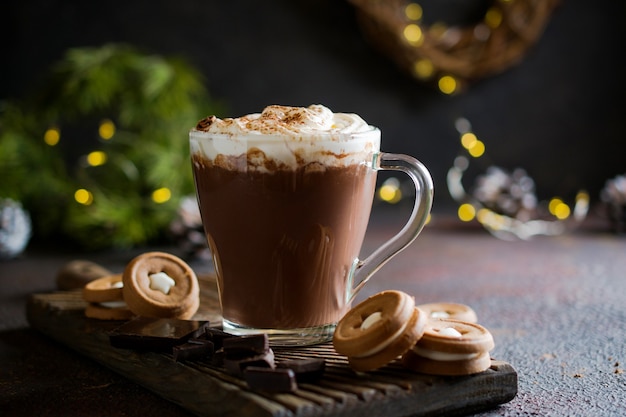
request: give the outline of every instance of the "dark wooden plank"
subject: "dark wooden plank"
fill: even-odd
[[[150,352],[141,352],[110,347],[107,333],[120,323],[85,319],[83,312],[85,305],[78,291],[32,295],[28,305],[27,314],[32,327],[82,354],[91,358],[199,416],[335,416],[339,417],[371,415],[400,416],[422,416],[468,414],[510,401],[517,394],[517,375],[514,369],[506,362],[494,361],[490,370],[477,375],[465,377],[439,377],[415,374],[394,363],[378,371],[357,374],[348,367],[346,358],[336,354],[331,344],[291,349],[275,348],[276,360],[315,357],[325,357],[327,371],[321,380],[313,384],[301,384],[296,392],[273,394],[250,391],[243,380],[224,373],[221,369],[204,362],[179,363],[173,360],[172,355]],[[201,309],[194,318],[213,321],[219,320],[218,303],[212,278],[206,276],[201,282]]]

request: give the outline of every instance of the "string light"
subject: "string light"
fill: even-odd
[[[399,180],[395,177],[391,177],[384,182],[381,186],[378,191],[378,195],[380,199],[388,203],[393,204],[398,203],[403,197],[401,189]]]
[[[441,92],[448,95],[452,94],[457,91],[458,85],[457,81],[454,77],[449,75],[445,75],[440,78],[438,82],[438,87]]]
[[[480,141],[481,140],[477,140],[472,143],[472,145],[468,150],[469,154],[474,158],[478,158],[484,155],[486,148],[484,142]]]
[[[460,205],[457,212],[458,216],[461,221],[468,222],[474,219],[476,215],[476,211],[473,205],[468,203],[465,203]]]
[[[466,132],[461,135],[461,143],[464,148],[469,150],[475,143],[478,140],[476,135],[474,133],[470,132]]]
[[[548,206],[549,212],[557,218],[561,220],[567,219],[571,215],[571,211],[570,207],[566,204],[559,198],[554,198],[550,200]]]
[[[405,14],[408,19],[415,21],[417,21],[421,19],[423,14],[423,11],[422,6],[416,3],[410,3],[406,6],[405,10]]]
[[[47,129],[45,133],[44,134],[44,138],[43,138],[45,143],[50,146],[55,146],[59,143],[60,139],[60,130],[56,127],[52,127],[48,129]]]
[[[88,164],[93,167],[104,165],[107,161],[108,158],[106,153],[102,151],[94,151],[90,153],[89,153],[86,158]]]
[[[152,199],[155,203],[160,204],[164,203],[170,200],[171,196],[171,191],[169,188],[163,187],[153,191],[152,195]]]
[[[412,23],[407,25],[404,29],[403,34],[408,43],[414,46],[420,46],[424,41],[422,29],[416,24]]]
[[[112,121],[108,119],[103,119],[105,120],[102,120],[99,126],[98,132],[100,137],[104,140],[110,140],[114,135],[116,131],[116,127],[114,123]]]
[[[428,79],[432,77],[435,71],[432,61],[428,59],[421,59],[416,61],[414,65],[414,74],[419,78],[424,80]]]
[[[87,205],[87,206],[92,204],[94,199],[93,194],[89,191],[85,189],[79,189],[75,191],[74,196],[75,201],[83,205]]]
[[[496,29],[501,25],[503,18],[501,10],[494,7],[488,9],[485,15],[484,22],[492,29]]]

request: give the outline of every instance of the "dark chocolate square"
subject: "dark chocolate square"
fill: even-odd
[[[171,352],[173,347],[184,343],[189,339],[204,333],[206,329],[209,325],[209,321],[184,320],[168,318],[160,318],[138,317],[123,324],[109,333],[109,340],[112,346],[119,348],[142,350],[159,351]]]

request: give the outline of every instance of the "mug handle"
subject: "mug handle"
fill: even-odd
[[[363,260],[355,259],[350,272],[349,288],[353,288],[348,295],[348,302],[351,302],[371,277],[375,273],[388,261],[404,249],[415,240],[422,230],[427,220],[432,207],[434,191],[433,181],[430,173],[426,167],[414,157],[402,154],[380,152],[374,156],[373,169],[378,170],[392,170],[404,172],[409,176],[415,185],[416,195],[414,205],[409,219],[403,228],[394,236]]]

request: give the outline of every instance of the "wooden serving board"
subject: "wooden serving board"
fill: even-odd
[[[114,348],[109,344],[108,333],[122,323],[95,320],[84,317],[85,303],[82,299],[80,290],[32,295],[27,307],[28,318],[32,327],[74,350],[96,361],[199,416],[273,416],[350,416],[377,415],[389,417],[410,416],[464,415],[491,408],[509,401],[517,395],[517,374],[509,363],[493,360],[490,369],[477,375],[460,377],[438,377],[413,373],[394,363],[373,372],[357,373],[350,369],[345,358],[337,354],[330,343],[300,348],[273,348],[277,361],[298,358],[323,357],[326,361],[326,370],[323,377],[315,383],[300,384],[295,393],[267,393],[249,390],[245,382],[204,361],[176,362],[170,354],[143,352]],[[194,318],[220,324],[219,306],[213,276],[200,277],[201,291],[201,309]]]

